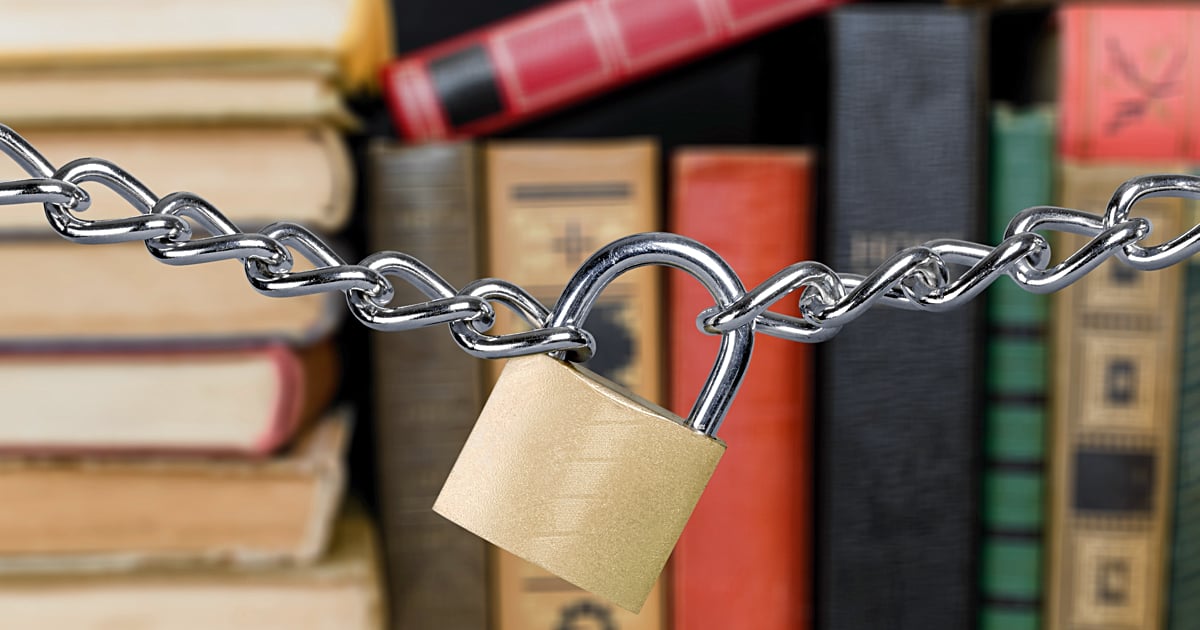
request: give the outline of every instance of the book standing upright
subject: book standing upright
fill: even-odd
[[[913,313],[879,306],[856,320],[820,348],[823,411],[817,426],[817,607],[820,627],[835,630],[875,629],[885,618],[893,629],[965,628],[973,624],[978,492],[978,434],[981,338],[978,302],[943,313]],[[880,5],[838,8],[831,17],[832,67],[828,263],[839,272],[870,273],[898,250],[940,237],[981,241],[986,88],[984,23],[979,12],[932,6]]]

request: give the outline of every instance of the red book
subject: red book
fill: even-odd
[[[1139,5],[1117,6],[1107,4],[1099,6],[1078,5],[1064,7],[1059,14],[1062,22],[1061,107],[1060,153],[1066,158],[1150,161],[1200,161],[1200,116],[1194,115],[1200,105],[1200,81],[1193,80],[1200,72],[1200,9],[1183,5]]]
[[[672,555],[675,630],[724,630],[734,628],[793,630],[811,627],[812,376],[811,349],[804,344],[759,335],[744,383],[717,436],[730,444]],[[812,156],[801,149],[690,149],[674,155],[671,230],[703,242],[726,259],[750,288],[791,263],[810,258]],[[691,278],[672,270],[670,287],[671,409],[686,414],[707,377],[717,352],[718,338],[702,335],[695,330],[695,317],[714,302],[705,289]],[[796,301],[788,296],[773,309],[797,316]]]
[[[844,0],[568,0],[541,7],[418,51],[390,63],[384,71],[385,93],[397,128],[403,136],[416,141],[468,137],[495,132],[708,53],[837,4]]]

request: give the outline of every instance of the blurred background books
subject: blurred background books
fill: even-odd
[[[498,550],[429,510],[501,365],[468,357],[441,331],[371,333],[347,316],[339,295],[276,299],[255,293],[236,262],[167,268],[136,244],[81,247],[58,239],[33,207],[14,207],[0,216],[0,257],[10,290],[0,321],[0,617],[19,628],[388,628],[403,630],[1155,629],[1200,625],[1199,278],[1191,264],[1145,274],[1110,260],[1068,291],[1036,297],[1003,278],[969,306],[942,314],[877,308],[822,345],[808,346],[760,336],[747,380],[720,434],[730,447],[644,610],[636,616]],[[249,231],[276,221],[299,221],[332,242],[349,262],[387,248],[418,256],[457,287],[489,275],[517,282],[549,306],[570,274],[593,250],[626,233],[669,229],[714,247],[750,287],[796,260],[820,260],[840,272],[868,273],[898,250],[940,237],[998,244],[1016,211],[1058,204],[1101,214],[1118,184],[1138,174],[1193,171],[1200,156],[1200,10],[1188,4],[1003,2],[860,3],[841,0],[322,0],[189,0],[92,4],[53,0],[0,3],[0,116],[59,166],[81,156],[106,157],[161,195],[187,189]],[[715,356],[715,339],[695,331],[694,319],[712,300],[682,274],[642,268],[608,289],[585,325],[600,341],[589,367],[685,415]],[[1151,198],[1134,212],[1153,219],[1157,243],[1198,222],[1193,201]],[[86,218],[129,216],[134,210],[112,190],[85,183],[94,200]],[[1057,259],[1084,241],[1052,234]],[[427,299],[398,285],[396,304]],[[516,317],[498,317],[497,331],[517,329]],[[0,178],[25,176],[9,163]]]

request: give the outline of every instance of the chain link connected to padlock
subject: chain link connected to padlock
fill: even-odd
[[[726,447],[714,436],[742,380],[751,355],[753,335],[748,325],[724,335],[709,380],[686,420],[571,362],[586,359],[588,352],[565,351],[559,359],[541,353],[508,361],[434,506],[435,511],[477,535],[627,609],[639,611]],[[743,285],[724,260],[703,245],[678,235],[644,234],[623,238],[599,250],[580,267],[547,317],[541,318],[551,327],[573,327],[584,322],[598,295],[616,276],[639,266],[659,264],[684,270],[702,283],[722,307],[743,294]]]
[[[341,291],[355,319],[375,330],[398,331],[448,324],[455,341],[470,355],[485,358],[523,357],[508,363],[435,508],[470,530],[634,611],[641,605],[723,451],[715,434],[744,374],[756,332],[802,342],[824,342],[876,304],[911,310],[944,311],[974,298],[1003,274],[1031,293],[1048,293],[1068,286],[1113,256],[1139,270],[1155,270],[1183,261],[1200,251],[1200,224],[1154,247],[1139,244],[1152,232],[1149,220],[1130,216],[1139,199],[1168,196],[1200,199],[1200,178],[1187,175],[1150,175],[1131,179],[1116,190],[1103,215],[1045,205],[1018,212],[996,247],[952,239],[935,240],[899,251],[869,275],[839,274],[818,262],[798,261],[747,292],[724,260],[699,243],[677,235],[656,233],[627,237],[598,250],[574,275],[552,311],[512,282],[484,278],[458,290],[421,261],[402,252],[379,252],[350,265],[311,231],[292,223],[274,223],[257,232],[243,232],[198,195],[178,191],[160,198],[121,167],[99,158],[76,159],[57,169],[11,128],[0,125],[0,149],[27,173],[30,179],[0,182],[0,205],[41,203],[53,231],[78,244],[144,241],[150,254],[165,264],[186,265],[233,259],[243,262],[246,279],[262,294],[277,297]],[[696,317],[702,331],[722,335],[721,351],[708,382],[686,421],[577,366],[595,351],[595,338],[582,327],[597,295],[613,278],[633,267],[657,263],[685,270],[709,288],[716,305]],[[112,189],[139,212],[136,216],[103,220],[80,219],[91,203],[82,183],[96,183]],[[1091,240],[1053,266],[1049,241],[1039,231],[1082,234]],[[497,303],[518,312],[532,329],[503,335],[489,335]],[[430,299],[394,307],[392,277],[408,282]],[[795,292],[802,316],[787,316],[768,309]],[[294,272],[294,251],[309,260],[316,268]]]

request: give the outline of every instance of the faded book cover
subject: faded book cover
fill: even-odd
[[[488,625],[486,546],[483,540],[432,512],[432,505],[481,410],[485,363],[462,352],[447,335],[403,334],[376,331],[370,334],[375,371],[374,414],[381,522],[392,609],[391,627],[397,630],[477,630]],[[471,143],[449,143],[412,146],[381,140],[369,145],[367,167],[367,220],[370,249],[403,251],[422,260],[458,288],[483,275],[479,241],[481,235],[478,151]],[[429,299],[410,288],[398,288],[398,303],[412,303]]]
[[[1166,553],[1172,504],[1173,459],[1182,267],[1175,266],[1151,273],[1139,272],[1114,258],[1052,298],[1053,371],[1051,393],[1052,417],[1048,514],[1048,594],[1046,627],[1055,630],[1081,630],[1099,627],[1148,630],[1161,627],[1165,603]],[[1060,200],[1064,206],[1100,213],[1119,184],[1145,171],[1145,165],[1086,165],[1063,163]],[[1178,234],[1183,220],[1183,199],[1159,198],[1141,200],[1132,215],[1150,219],[1157,234]],[[1056,246],[1073,252],[1088,239],[1071,235]]]
[[[303,434],[291,447],[269,458],[189,457],[0,457],[0,500],[19,509],[0,511],[0,573],[115,570],[147,566],[214,565],[259,566],[311,562],[323,553],[345,486],[345,453],[351,422],[348,410],[332,411]]]
[[[488,274],[520,284],[550,307],[576,269],[596,249],[622,236],[658,229],[658,149],[654,141],[638,139],[613,141],[536,142],[496,141],[486,146]],[[492,555],[493,620],[498,630],[555,629],[589,623],[632,630],[665,629],[665,609],[661,584],[652,592],[640,615],[629,613],[497,548]],[[663,399],[660,273],[654,268],[640,268],[618,278],[601,295],[583,327],[596,335],[598,350],[587,367],[656,402]],[[510,314],[498,313],[496,331],[509,332],[522,328]],[[501,362],[493,362],[492,382],[500,374]]]
[[[730,446],[708,484],[674,550],[672,580],[674,630],[719,630],[750,626],[759,630],[795,630],[812,627],[812,447],[813,371],[811,346],[759,335],[745,379],[718,435]],[[791,264],[812,258],[814,153],[802,147],[691,147],[677,151],[672,160],[671,231],[697,239],[712,248],[730,264],[749,287]],[[669,276],[671,409],[686,415],[709,374],[720,338],[701,334],[695,327],[695,316],[714,304],[711,294],[690,276],[672,270]],[[796,302],[786,297],[771,310],[798,317]]]

